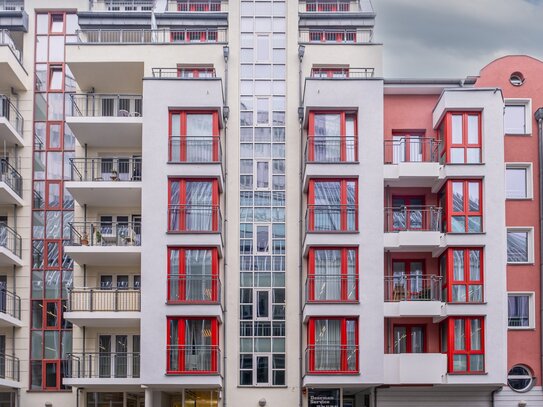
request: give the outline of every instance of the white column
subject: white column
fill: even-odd
[[[146,388],[145,391],[145,407],[153,407],[153,393],[152,389],[148,388]]]

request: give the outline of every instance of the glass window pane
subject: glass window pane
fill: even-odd
[[[452,183],[453,203],[453,212],[463,212],[464,210],[464,200],[463,185],[465,185],[461,182],[454,182]]]
[[[468,118],[468,144],[478,144],[479,142],[479,116],[477,115],[469,115]]]
[[[506,197],[512,199],[527,198],[527,168],[506,168]]]
[[[468,216],[468,232],[473,233],[478,233],[482,231],[482,226],[481,217],[479,216]]]
[[[526,106],[522,105],[518,106],[514,105],[510,105],[505,107],[504,123],[505,129],[505,134],[526,134],[526,119],[525,112]]]
[[[454,322],[454,350],[465,350],[465,327],[464,320],[460,319],[455,319]]]
[[[468,292],[469,298],[469,302],[482,302],[483,298],[482,300],[483,286],[481,285],[469,285],[468,288],[469,294]]]
[[[481,152],[480,148],[467,148],[467,163],[473,164],[482,162],[481,161]]]
[[[404,327],[394,327],[394,339],[393,337],[394,345],[394,353],[406,353],[407,345],[406,328]]]
[[[464,264],[464,251],[462,250],[453,250],[453,277],[455,281],[464,281],[465,279]]]
[[[467,355],[454,355],[453,358],[453,371],[466,371],[467,369]]]
[[[464,285],[453,285],[452,288],[452,301],[455,302],[466,302],[466,286]]]
[[[454,217],[451,217],[452,233],[462,233],[466,232],[465,220],[465,216],[452,216]]]
[[[478,212],[480,209],[480,198],[479,183],[477,182],[469,182],[468,184],[469,204],[469,208],[468,210],[472,212]]]
[[[482,345],[482,340],[481,336],[482,332],[481,327],[481,320],[479,319],[473,319],[470,321],[471,327],[471,343],[470,341],[471,350],[481,350],[482,348],[481,343]]]
[[[528,232],[511,232],[511,231],[507,233],[507,258],[509,263],[528,262]]]
[[[462,124],[463,120],[462,119],[462,115],[452,115],[452,143],[455,144],[462,144],[463,139],[462,134],[463,133]]]
[[[469,277],[471,281],[479,281],[481,278],[480,262],[480,258],[481,252],[478,250],[469,250],[470,272],[470,277]]]

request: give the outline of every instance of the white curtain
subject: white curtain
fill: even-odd
[[[314,124],[315,132],[313,141],[314,143],[314,157],[315,161],[328,162],[335,162],[340,161],[340,152],[341,118],[340,114],[316,114],[314,117]]]
[[[212,281],[211,250],[186,250],[185,255],[185,260],[186,264],[185,268],[186,286],[186,300],[193,301],[208,301],[212,299],[213,285]]]
[[[341,250],[315,250],[315,265],[314,300],[341,300]]]
[[[508,298],[508,326],[529,326],[529,295],[510,295]]]
[[[331,320],[320,319],[315,321],[315,355],[314,368],[318,371],[336,371],[341,370],[341,320]]]
[[[333,230],[341,230],[340,201],[340,192],[341,188],[339,182],[315,182],[314,185],[314,206],[313,210],[314,230],[318,231]]]
[[[213,216],[212,199],[212,182],[186,182],[186,227],[188,231],[211,231],[213,222],[212,221]]]
[[[211,162],[213,157],[213,114],[187,114],[186,125],[186,134],[187,138],[186,142],[187,156],[187,162]]]
[[[212,354],[211,343],[211,320],[185,320],[185,370],[207,371],[211,370],[211,358]]]

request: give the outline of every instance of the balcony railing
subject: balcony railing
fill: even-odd
[[[15,230],[4,223],[0,223],[0,247],[4,247],[16,256],[21,257],[22,243],[22,238]]]
[[[7,45],[10,49],[18,61],[22,63],[22,52],[18,49],[17,48],[11,36],[9,31],[5,29],[1,29],[3,30],[0,30],[0,45]],[[0,1],[0,12],[3,11],[2,6],[1,0]]]
[[[5,379],[15,381],[20,381],[20,361],[17,357],[10,355],[0,353],[0,379]]]
[[[374,75],[374,68],[350,68],[327,67],[323,68],[312,68],[310,78],[329,79],[351,79],[372,78]]]
[[[70,225],[70,245],[93,246],[141,246],[141,222],[72,222]]]
[[[142,177],[142,165],[141,158],[70,158],[71,178],[72,181],[97,182],[104,181],[111,181],[128,182],[141,181]]]
[[[140,11],[138,12],[147,11],[152,11],[156,0],[92,0],[90,5],[91,11]]]
[[[432,162],[437,162],[438,158],[438,146],[437,141],[431,138],[415,137],[403,137],[384,141],[384,163],[387,164],[411,163]]]
[[[24,122],[23,117],[17,109],[11,102],[8,97],[0,94],[0,118],[3,117],[11,124],[18,134],[22,136],[23,132]]]
[[[24,11],[24,1],[22,0],[0,0],[0,11]]]
[[[167,345],[167,374],[210,374],[212,375],[220,373],[220,364],[221,360],[219,347],[212,345]]]
[[[185,304],[196,303],[221,303],[221,283],[218,276],[208,275],[170,275],[168,278],[168,302],[173,303]]]
[[[222,163],[222,149],[219,136],[169,136],[169,152],[170,162],[175,163]]]
[[[304,156],[306,163],[330,163],[351,162],[353,163],[358,161],[358,139],[354,136],[308,136],[305,148]]]
[[[142,95],[129,95],[99,94],[91,93],[89,94],[71,94],[72,112],[73,116],[92,117],[138,117],[142,116]]]
[[[306,300],[308,303],[331,302],[354,302],[358,301],[358,275],[309,275],[306,281]]]
[[[23,181],[22,177],[18,171],[5,159],[0,159],[0,181],[5,183],[20,197],[22,197],[22,185]]]
[[[160,43],[164,44],[169,43],[227,43],[227,32],[226,28],[201,28],[181,29],[163,28],[161,29],[86,29],[77,31],[78,42],[84,44],[153,44]]]
[[[96,378],[105,379],[128,378],[140,378],[140,353],[116,352],[87,352],[85,353],[72,353],[67,355],[67,359],[62,363],[65,363],[65,373],[67,378],[82,379],[89,379]]]
[[[311,345],[306,348],[305,363],[306,361],[306,374],[352,374],[358,372],[358,359],[359,349],[358,345],[341,345]]]
[[[219,206],[207,205],[169,205],[168,212],[168,232],[179,232],[192,233],[199,232],[222,233],[222,215]]]
[[[346,44],[367,43],[371,43],[373,39],[373,31],[369,29],[346,29],[342,30],[324,29],[317,30],[313,29],[300,29],[299,36],[300,34],[299,42],[302,43],[327,44]]]
[[[192,12],[199,13],[216,12],[227,11],[226,7],[227,3],[226,1],[216,0],[168,0],[167,7],[167,11],[172,12]]]
[[[404,301],[442,301],[441,277],[434,275],[427,275],[416,274],[412,275],[384,276],[385,296],[385,301],[393,302]]]
[[[117,288],[113,289],[95,288],[72,288],[68,294],[68,312],[123,312],[132,311],[136,312],[141,310],[141,297],[139,289],[129,288]]]
[[[306,232],[354,232],[358,231],[358,205],[309,205],[306,214]]]
[[[385,232],[416,231],[441,231],[441,216],[442,210],[440,207],[428,206],[401,206],[397,207],[385,207]]]
[[[333,13],[352,12],[357,12],[361,11],[360,5],[359,1],[355,0],[303,0],[299,2],[299,12]]]
[[[21,320],[21,298],[17,295],[5,289],[0,288],[0,313],[6,314],[12,317]]]
[[[168,78],[191,79],[203,79],[216,78],[216,73],[215,68],[199,67],[178,67],[176,68],[152,68],[152,73],[154,78]]]

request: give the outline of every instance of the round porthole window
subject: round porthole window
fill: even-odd
[[[508,373],[508,384],[510,388],[517,392],[525,392],[530,390],[533,386],[534,382],[534,378],[530,370],[526,367],[522,365],[514,365]]]
[[[520,86],[524,84],[525,79],[522,73],[520,72],[515,72],[511,74],[510,79],[510,83],[514,86]]]

